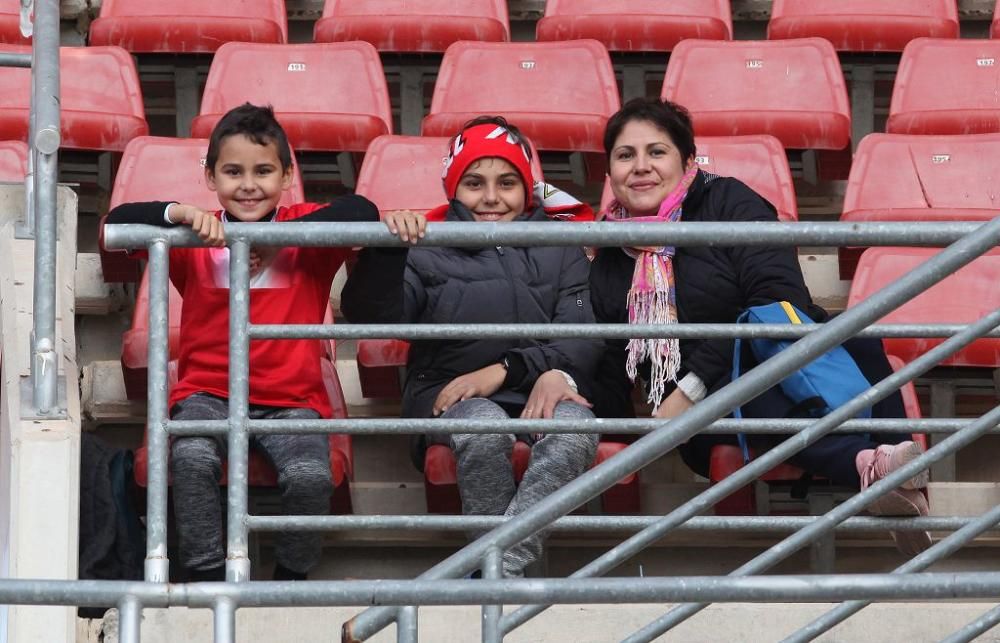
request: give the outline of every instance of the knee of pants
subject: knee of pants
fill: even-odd
[[[497,404],[485,398],[477,397],[459,401],[453,405],[440,417],[454,419],[504,419],[509,417],[505,411]]]
[[[313,460],[303,460],[287,466],[284,470],[279,472],[279,485],[285,494],[301,497],[310,497],[329,498],[333,490],[333,484],[329,464],[324,462]]]
[[[171,448],[171,460],[170,465],[171,471],[175,476],[179,475],[190,478],[202,478],[217,481],[221,479],[222,469],[222,463],[217,444],[214,438],[196,437],[179,437],[174,439]]]
[[[512,449],[516,439],[513,434],[452,434],[451,439],[451,446],[457,458],[470,453],[484,454],[493,453],[500,453],[509,454]]]
[[[598,434],[547,434],[539,442],[537,446],[541,446],[545,442],[545,448],[550,452],[564,453],[572,460],[581,462],[586,467],[592,465],[600,438]]]
[[[561,401],[554,409],[553,417],[561,419],[590,419],[595,417],[593,412],[588,408],[575,402],[567,401]]]

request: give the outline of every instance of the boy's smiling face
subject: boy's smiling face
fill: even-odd
[[[258,221],[273,211],[279,202],[282,192],[290,187],[292,179],[291,167],[283,170],[275,142],[264,145],[257,144],[242,133],[224,138],[220,144],[218,158],[214,167],[205,169],[208,187],[217,193],[219,202],[228,214],[241,221],[248,222]]]

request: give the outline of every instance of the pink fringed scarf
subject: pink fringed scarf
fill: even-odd
[[[627,296],[629,324],[677,324],[674,274],[672,263],[675,247],[626,247],[624,251],[636,260],[631,286]],[[627,348],[626,372],[629,378],[635,381],[639,364],[649,358],[651,365],[648,401],[656,407],[662,402],[666,381],[675,381],[680,365],[679,342],[677,338],[661,339],[630,339]],[[622,222],[675,222],[681,219],[683,202],[698,170],[698,166],[692,162],[676,188],[666,197],[655,216],[632,217],[616,199],[607,207],[607,219]]]

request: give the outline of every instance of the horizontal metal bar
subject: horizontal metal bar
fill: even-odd
[[[876,246],[880,245],[945,246],[978,229],[983,224],[974,222],[930,223],[917,222],[839,223],[798,222],[794,223],[756,222],[743,224],[707,222],[647,223],[622,224],[605,222],[589,223],[546,222],[463,223],[429,223],[424,239],[418,241],[419,246],[475,247],[503,245],[518,246],[581,246],[624,247],[645,245],[698,246],[772,246],[833,245]],[[351,246],[408,247],[380,223],[338,223],[226,223],[225,234],[228,244],[240,239],[256,245],[291,246]],[[129,224],[107,226],[104,234],[106,248],[131,249],[144,247],[154,239],[168,239],[172,247],[193,247],[203,245],[199,238],[187,227],[166,228]]]
[[[447,435],[458,432],[480,434],[512,433],[517,434],[542,433],[588,433],[645,435],[662,426],[665,421],[657,418],[599,419],[574,420],[562,419],[514,419],[480,420],[389,418],[366,418],[360,419],[306,420],[251,420],[247,423],[252,434],[299,434],[336,433],[352,435],[408,434]],[[951,434],[959,431],[974,420],[968,419],[927,419],[887,418],[883,419],[850,420],[833,429],[829,433]],[[725,435],[739,433],[770,435],[789,435],[811,426],[815,419],[721,419],[699,433]],[[166,426],[170,435],[222,435],[228,431],[228,422],[224,420],[204,421],[169,421]],[[1000,434],[1000,427],[994,427],[989,433]]]
[[[821,329],[823,324],[794,325],[790,324],[675,324],[668,325],[588,324],[367,324],[253,325],[248,328],[251,339],[397,339],[414,340],[437,339],[475,339],[518,338],[541,339],[568,338],[618,339],[647,338],[765,338],[798,339]],[[965,324],[886,324],[872,326],[859,332],[856,336],[880,338],[942,338],[956,335],[965,328]],[[988,333],[987,337],[1000,337],[1000,328]]]
[[[32,65],[32,54],[28,53],[22,53],[2,52],[0,55],[0,67],[30,68]]]
[[[248,528],[252,531],[334,531],[360,530],[383,531],[440,531],[459,532],[489,530],[511,519],[501,516],[431,515],[341,515],[319,516],[252,516],[247,517]],[[675,529],[680,532],[743,532],[757,534],[780,534],[792,532],[808,525],[819,518],[814,516],[706,516],[694,518]],[[849,519],[836,527],[837,533],[883,533],[893,530],[955,531],[976,520],[970,517],[949,516],[913,518],[859,517]],[[660,516],[641,516],[590,515],[584,516],[567,516],[556,520],[548,527],[556,531],[591,532],[637,532],[655,523]]]
[[[953,573],[757,576],[747,577],[686,576],[631,578],[460,580],[379,580],[229,583],[205,583],[178,585],[115,581],[0,580],[0,604],[65,605],[92,606],[115,604],[123,597],[132,596],[145,607],[185,606],[192,608],[211,608],[220,598],[231,600],[235,607],[426,605],[479,605],[499,602],[525,604],[558,603],[575,604],[606,604],[697,601],[704,602],[824,602],[850,599],[881,600],[990,598],[1000,594],[1000,572],[965,572]]]

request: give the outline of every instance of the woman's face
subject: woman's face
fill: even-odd
[[[461,177],[457,188],[455,197],[472,212],[474,218],[477,222],[510,221],[524,213],[526,201],[526,190],[520,175],[512,164],[502,158],[488,157],[473,162]]]
[[[633,120],[626,124],[614,143],[609,160],[609,174],[612,191],[616,198],[632,216],[649,216],[656,215],[661,204],[682,179],[686,162],[666,132],[648,120]]]

